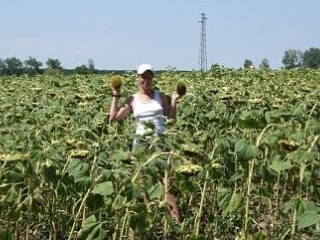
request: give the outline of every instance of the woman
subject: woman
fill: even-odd
[[[137,73],[138,92],[128,97],[122,107],[118,108],[118,103],[120,95],[120,90],[113,90],[111,107],[110,110],[110,121],[117,121],[122,119],[129,115],[132,110],[137,123],[136,134],[141,135],[146,134],[147,130],[145,123],[148,122],[153,122],[155,133],[163,134],[165,132],[164,117],[176,120],[176,109],[178,100],[180,97],[176,91],[173,92],[171,98],[171,103],[169,104],[166,97],[163,93],[152,89],[152,82],[155,75],[153,67],[149,63],[145,63],[138,66]],[[167,194],[166,198],[170,208],[170,214],[174,219],[179,220],[179,213],[175,197],[170,193],[165,193]],[[134,144],[136,144],[135,140]]]

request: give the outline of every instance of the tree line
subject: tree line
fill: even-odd
[[[33,57],[30,57],[26,60],[22,62],[21,60],[15,57],[11,57],[4,59],[0,59],[0,76],[11,75],[17,75],[26,74],[31,75],[42,74],[69,73],[85,74],[102,73],[111,72],[106,70],[99,70],[95,69],[94,63],[92,59],[89,59],[87,64],[85,64],[78,66],[73,69],[64,69],[58,59],[54,59],[50,58],[45,62],[47,68],[41,68],[44,64]],[[285,69],[290,69],[300,67],[316,68],[320,68],[320,49],[312,47],[304,52],[299,50],[293,49],[286,50],[282,59],[282,62]],[[259,65],[259,69],[270,69],[270,64],[268,59],[264,58]],[[251,68],[255,68],[253,62],[249,59],[245,59],[243,66],[246,69]]]
[[[17,75],[26,74],[30,75],[45,74],[68,73],[89,74],[105,72],[100,70],[95,69],[94,63],[92,59],[89,59],[87,64],[80,65],[73,69],[66,69],[61,66],[61,62],[57,59],[50,58],[45,62],[46,66],[45,68],[42,68],[43,64],[42,62],[33,57],[29,57],[27,60],[23,61],[15,57],[12,57],[4,59],[0,59],[0,76],[11,75]]]
[[[303,52],[298,50],[292,49],[285,51],[284,56],[282,62],[284,64],[285,68],[289,69],[298,67],[303,66],[311,68],[320,68],[320,49],[318,48],[311,48]]]
[[[286,69],[291,69],[300,67],[315,68],[315,69],[320,68],[320,49],[312,47],[305,51],[303,51],[292,49],[286,50],[282,59],[283,67]],[[261,69],[270,69],[269,59],[264,58],[259,65],[260,70]],[[246,69],[251,68],[255,68],[254,64],[253,63],[250,59],[245,59],[243,66]]]

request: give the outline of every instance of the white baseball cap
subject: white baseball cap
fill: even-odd
[[[152,72],[153,75],[155,75],[154,70],[152,66],[153,65],[147,64],[149,63],[145,63],[140,65],[137,67],[137,72],[138,74],[142,74],[147,71],[148,71],[148,70]]]

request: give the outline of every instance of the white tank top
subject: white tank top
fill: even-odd
[[[146,132],[147,128],[144,124],[144,122],[148,121],[153,123],[155,127],[155,132],[158,133],[164,133],[165,129],[164,124],[164,119],[162,103],[161,97],[159,92],[158,91],[154,91],[154,99],[145,102],[141,100],[138,94],[134,94],[133,97],[133,113],[137,123],[136,134],[142,135]]]

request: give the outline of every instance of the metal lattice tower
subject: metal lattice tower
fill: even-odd
[[[200,71],[206,71],[207,69],[207,61],[206,44],[206,22],[207,18],[205,17],[205,13],[201,13],[202,17],[201,22],[200,20],[201,26],[200,37],[200,41],[199,58],[199,65]]]

